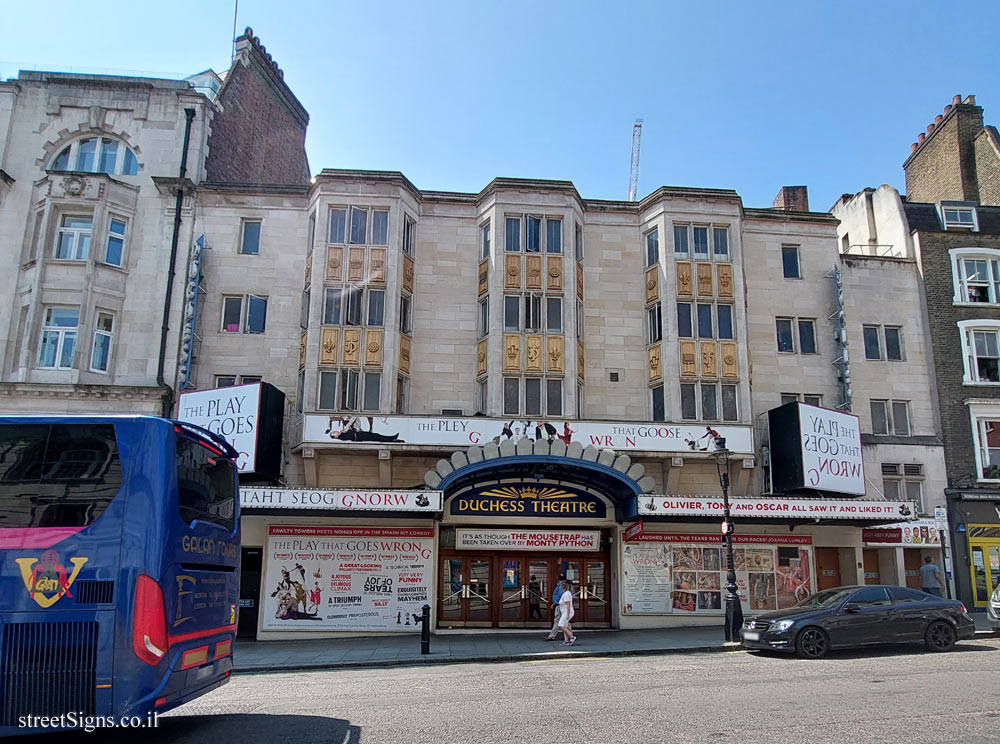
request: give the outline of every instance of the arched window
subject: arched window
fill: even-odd
[[[73,171],[97,173],[105,173],[111,175],[136,175],[138,171],[138,162],[133,151],[121,141],[106,137],[90,137],[78,140],[68,145],[52,160],[49,169],[55,171]]]

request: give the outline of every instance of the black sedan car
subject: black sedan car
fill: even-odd
[[[830,650],[880,644],[922,642],[932,651],[948,651],[959,640],[971,637],[975,631],[974,622],[961,602],[942,598],[901,586],[868,585],[833,588],[810,596],[789,609],[768,612],[748,618],[741,629],[741,644],[748,649],[792,652],[804,658],[820,658]]]

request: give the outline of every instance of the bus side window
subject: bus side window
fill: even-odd
[[[234,490],[235,476],[233,463],[225,458],[216,455],[206,447],[181,435],[176,435],[178,494],[178,504],[181,519],[188,524],[196,520],[206,521],[223,527],[230,532],[234,526]]]

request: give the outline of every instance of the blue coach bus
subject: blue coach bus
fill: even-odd
[[[186,423],[145,416],[0,416],[0,736],[56,728],[77,728],[82,718],[106,727],[110,721],[149,719],[227,682],[232,669],[231,648],[237,625],[240,547],[238,484],[234,449],[217,435]]]

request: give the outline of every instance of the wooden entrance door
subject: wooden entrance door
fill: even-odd
[[[864,578],[865,584],[881,584],[880,578],[878,553],[877,549],[863,549],[863,560]]]
[[[817,568],[817,586],[819,591],[837,587],[842,585],[839,561],[839,552],[838,548],[818,547],[814,549]]]
[[[919,569],[921,565],[921,555],[919,550],[913,549],[903,548],[905,579],[907,588],[921,589],[921,578]]]

